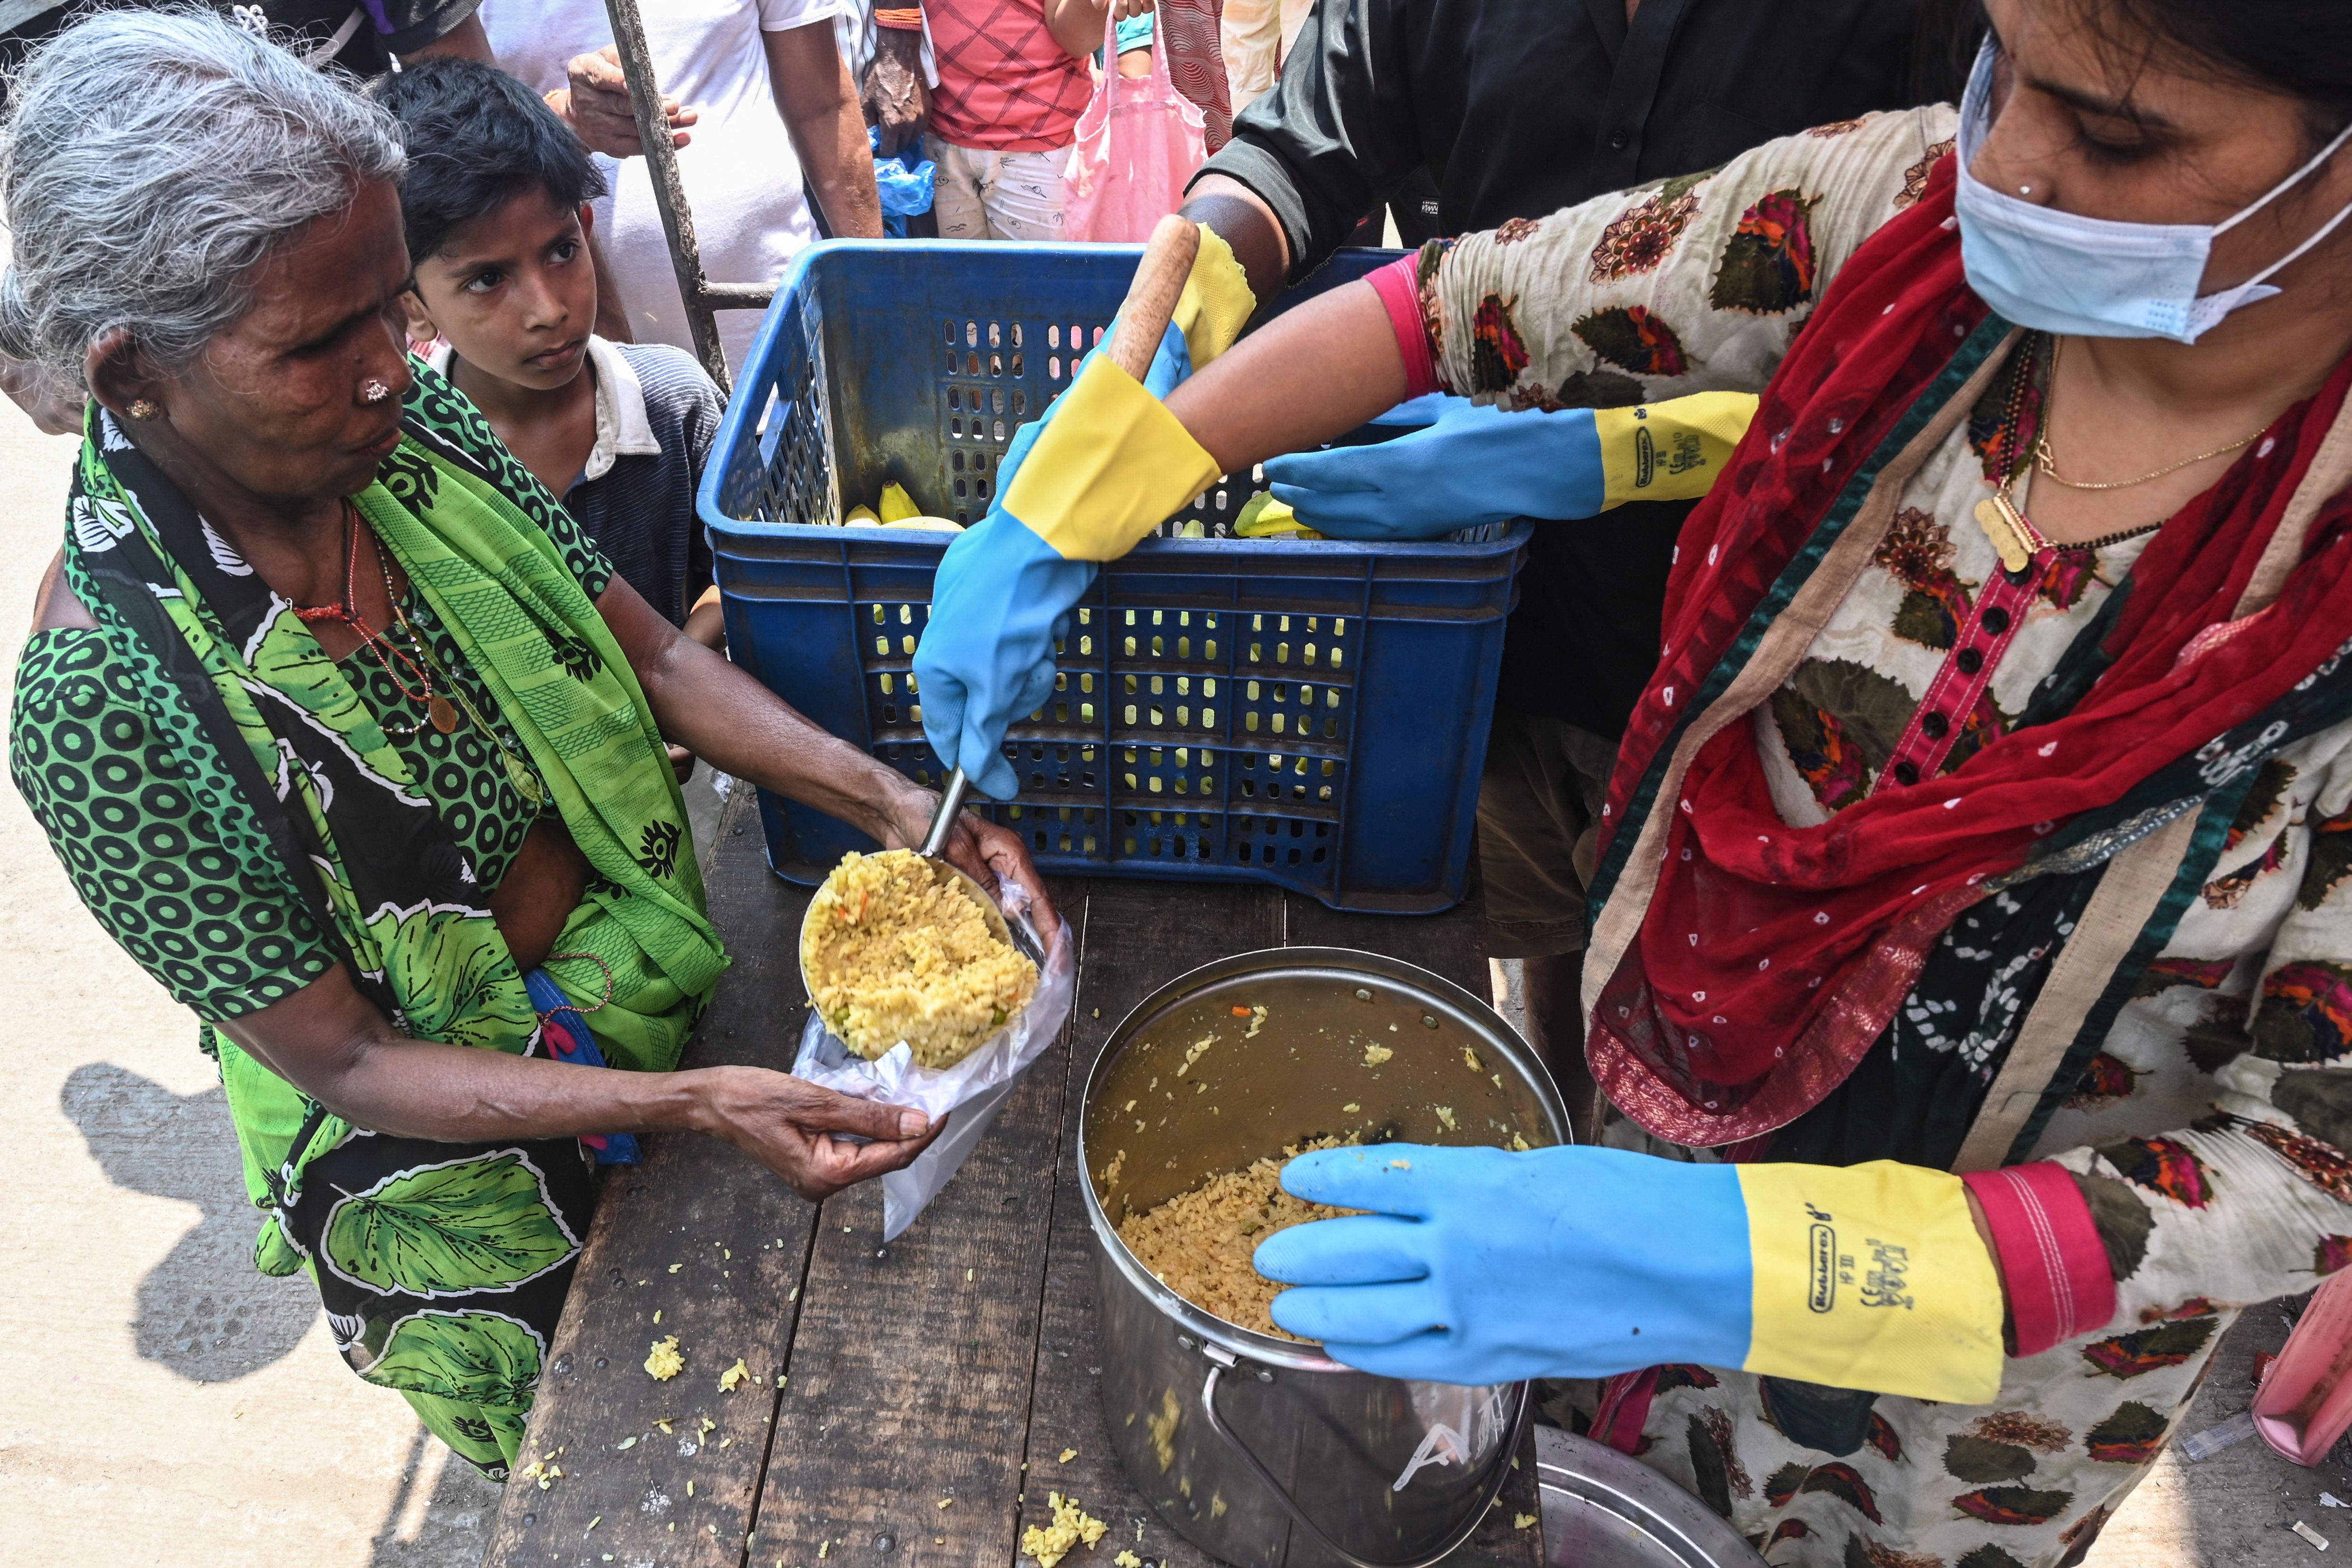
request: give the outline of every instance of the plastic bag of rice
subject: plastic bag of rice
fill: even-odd
[[[856,1053],[873,1061],[903,1040],[918,1066],[950,1068],[971,1052],[1028,1003],[1037,986],[1038,966],[1013,946],[1001,913],[974,902],[963,880],[908,850],[890,850],[873,854],[847,853],[812,902],[802,933],[802,963],[814,1002],[833,1033]]]
[[[994,908],[974,904],[961,878],[940,878],[911,851],[846,856],[812,902],[802,930],[802,967],[813,1002],[793,1071],[800,1077],[844,1094],[915,1108],[949,1120],[947,1129],[907,1168],[882,1176],[885,1240],[895,1240],[946,1184],[980,1140],[1027,1068],[1056,1039],[1076,998],[1075,946],[1066,923],[1045,935],[1032,918],[1033,894],[1015,882],[1000,882]]]

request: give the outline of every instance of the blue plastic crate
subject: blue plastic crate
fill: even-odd
[[[1236,539],[1228,526],[1258,483],[1223,480],[1101,576],[1061,647],[1055,692],[1005,746],[1023,779],[1017,800],[981,808],[1024,836],[1048,872],[1278,883],[1345,909],[1427,913],[1452,905],[1463,890],[1505,626],[1528,530],[1524,522],[1423,545]],[[929,785],[944,775],[922,733],[910,669],[948,535],[838,526],[837,519],[896,478],[926,511],[971,523],[985,514],[1010,435],[1059,391],[1124,298],[1140,247],[833,241],[806,250],[785,277],[739,381],[698,498],[716,557],[730,655],[815,722]],[[845,852],[873,845],[847,825],[762,791],[770,865],[789,880],[814,882]],[[1362,274],[1394,253],[1347,252],[1275,306],[1276,310]]]

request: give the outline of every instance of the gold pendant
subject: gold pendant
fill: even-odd
[[[428,718],[436,731],[445,736],[452,733],[457,727],[457,714],[454,705],[446,697],[436,693],[429,697],[427,705]]]
[[[2030,523],[2003,493],[1979,502],[1974,509],[1974,517],[1993,545],[2005,569],[2012,573],[2022,571],[2032,560],[2036,535]]]

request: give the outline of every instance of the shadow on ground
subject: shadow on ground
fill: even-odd
[[[484,1551],[490,1512],[499,1497],[499,1486],[486,1479],[420,1428],[411,1442],[399,1489],[373,1541],[366,1568],[477,1568]]]
[[[202,1218],[140,1282],[133,1329],[137,1354],[192,1380],[209,1384],[239,1377],[280,1360],[302,1339],[320,1309],[317,1296],[306,1278],[274,1279],[257,1272],[250,1259],[260,1216],[246,1199],[235,1135],[220,1088],[184,1097],[142,1075],[110,1063],[89,1063],[73,1070],[60,1092],[60,1104],[110,1181],[128,1190],[191,1204]]]

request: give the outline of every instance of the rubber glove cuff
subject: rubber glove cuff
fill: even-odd
[[[1074,384],[1056,401],[1036,441],[1003,492],[999,510],[1024,522],[1046,544],[1068,560],[1103,561],[1117,559],[1220,476],[1222,469],[1158,399],[1106,357],[1089,356]]]
[[[1703,497],[1724,469],[1754,415],[1759,400],[1751,394],[1710,391],[1652,404],[1592,412],[1603,479],[1602,510],[1633,500],[1684,500]]]
[[[1750,1372],[1830,1385],[1966,1405],[1990,1404],[1999,1394],[2004,1356],[2002,1292],[1991,1253],[1976,1229],[1959,1176],[1881,1160],[1849,1168],[1759,1163],[1737,1166],[1747,1211],[1752,1273],[1753,1338],[1741,1365]]]
[[[1198,225],[1202,242],[1171,317],[1171,324],[1184,336],[1192,370],[1204,367],[1234,344],[1255,309],[1255,299],[1245,275],[1225,238],[1204,223]]]

